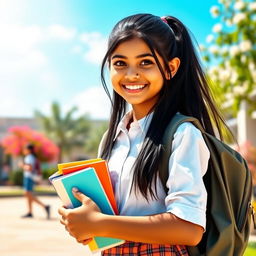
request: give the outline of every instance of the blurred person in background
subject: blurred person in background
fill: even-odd
[[[6,163],[4,163],[2,167],[1,174],[0,185],[8,185],[9,183],[9,182],[10,166]]]
[[[43,207],[46,213],[47,219],[51,218],[50,217],[50,206],[45,204],[38,199],[33,193],[33,189],[35,181],[34,181],[33,177],[36,175],[37,171],[38,161],[39,161],[35,152],[35,148],[33,144],[29,144],[24,147],[23,151],[24,157],[23,163],[20,164],[20,166],[23,170],[23,185],[25,192],[25,196],[27,200],[28,206],[28,211],[24,216],[23,214],[22,218],[32,218],[33,216],[32,208],[33,202],[37,203],[38,204],[42,207]]]

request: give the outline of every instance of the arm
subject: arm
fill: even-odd
[[[32,172],[35,159],[34,161],[34,158],[31,156],[29,155],[25,157],[23,162],[21,162],[19,163],[19,167],[23,169],[23,171],[27,171]]]
[[[114,216],[106,215],[102,217],[102,223],[104,227],[104,230],[100,232],[102,236],[116,237],[127,240],[148,243],[166,244],[179,245],[188,245],[193,246],[197,245],[200,241],[202,237],[203,232],[203,228],[198,225],[180,219],[174,215],[170,213],[164,213],[151,216],[141,216],[137,217],[131,216]]]
[[[23,171],[27,171],[31,172],[32,170],[32,165],[31,164],[27,164],[23,162],[19,162],[19,164],[18,164],[21,169],[22,167]]]
[[[99,236],[113,237],[131,241],[135,241],[147,243],[168,244],[195,245],[200,242],[203,232],[203,228],[198,225],[182,220],[170,213],[165,213],[149,216],[114,216],[102,214],[96,204],[90,199],[80,192],[74,192],[75,197],[82,202],[82,206],[75,209],[66,209],[63,207],[59,209],[59,213],[62,217],[61,222],[72,236],[76,238],[78,242],[82,242],[90,237]]]

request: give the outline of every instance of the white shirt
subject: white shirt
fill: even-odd
[[[34,155],[30,154],[29,154],[25,156],[24,160],[24,164],[31,165],[32,167],[32,171],[26,171],[25,169],[24,174],[25,177],[29,177],[31,178],[33,177],[33,173],[35,169],[36,161],[36,159]]]
[[[207,147],[199,130],[190,123],[184,123],[178,127],[173,139],[172,148],[172,153],[169,160],[169,177],[166,184],[169,190],[167,196],[159,178],[157,180],[157,187],[158,195],[160,199],[156,200],[151,198],[147,201],[142,195],[138,189],[136,194],[133,186],[131,191],[133,172],[133,166],[140,150],[152,117],[152,114],[138,121],[132,122],[128,131],[126,127],[131,117],[132,112],[128,112],[121,121],[118,126],[114,145],[110,159],[108,163],[117,203],[120,215],[135,216],[143,216],[169,212],[184,220],[197,224],[205,228],[206,222],[206,208],[207,194],[202,177],[206,172],[210,155]]]

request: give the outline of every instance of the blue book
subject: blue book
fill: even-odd
[[[115,214],[110,202],[101,184],[96,172],[93,168],[87,168],[82,170],[65,175],[59,175],[53,174],[49,179],[53,185],[58,195],[62,201],[65,206],[69,208],[75,208],[80,206],[81,202],[74,197],[72,192],[72,188],[75,187],[84,194],[92,199],[97,205],[100,209],[102,213],[110,215],[114,215]],[[104,250],[121,244],[125,242],[124,240],[112,238],[104,237],[94,237],[92,241],[88,245],[92,252],[96,252]]]

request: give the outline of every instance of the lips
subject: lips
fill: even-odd
[[[147,85],[148,84],[131,84],[133,85],[129,84],[123,84],[122,86],[127,90],[132,92],[133,90],[134,92],[143,90]]]

